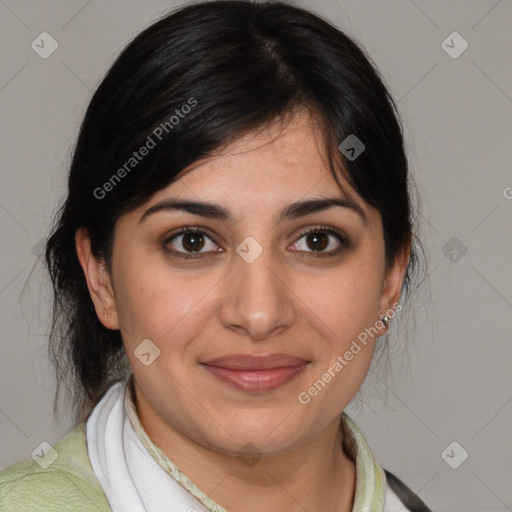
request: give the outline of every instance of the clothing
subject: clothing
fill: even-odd
[[[160,512],[171,511],[224,512],[223,508],[214,502],[191,482],[180,470],[151,440],[141,425],[133,399],[130,381],[115,383],[95,407],[87,420],[81,423],[53,447],[59,457],[45,469],[33,461],[20,462],[0,471],[0,512],[49,511],[55,512],[68,511]],[[424,512],[429,510],[401,481],[378,465],[360,430],[346,414],[342,412],[341,419],[344,430],[352,444],[356,467],[356,493],[353,511],[377,512],[394,512],[403,511]]]

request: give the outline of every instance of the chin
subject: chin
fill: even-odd
[[[223,416],[222,427],[217,424],[215,439],[211,437],[213,432],[209,429],[207,439],[220,450],[231,455],[243,456],[246,451],[254,451],[258,454],[276,454],[287,450],[305,438],[309,437],[307,430],[308,425],[300,422],[293,412],[283,408],[270,410],[245,410],[236,412],[232,410]]]

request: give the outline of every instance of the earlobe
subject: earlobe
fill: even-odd
[[[89,293],[95,307],[96,313],[101,323],[106,327],[110,329],[119,329],[114,293],[110,280],[110,276],[104,264],[103,260],[98,259],[91,251],[90,240],[86,228],[79,228],[75,234],[75,245],[78,258],[86,279]]]

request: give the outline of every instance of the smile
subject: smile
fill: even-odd
[[[266,392],[274,390],[284,385],[303,371],[308,365],[309,361],[285,354],[273,354],[265,357],[258,357],[247,355],[232,355],[208,361],[201,364],[206,370],[223,382],[240,390],[250,392]]]

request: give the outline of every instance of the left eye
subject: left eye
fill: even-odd
[[[346,238],[341,234],[331,228],[315,228],[302,234],[298,241],[293,244],[294,250],[319,253],[318,256],[326,256],[335,254],[348,245]]]

